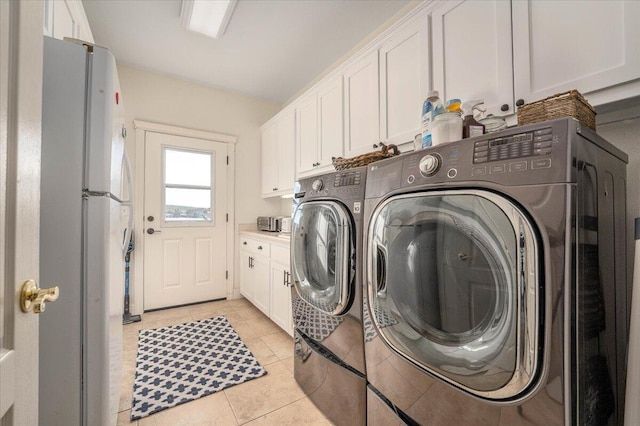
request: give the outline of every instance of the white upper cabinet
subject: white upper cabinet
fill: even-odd
[[[421,111],[422,103],[429,89],[429,27],[427,16],[421,15],[405,27],[389,40],[383,43],[379,50],[380,70],[380,140],[398,145],[413,141],[415,135],[421,131]]]
[[[345,70],[344,75],[345,92],[344,113],[345,124],[344,149],[346,157],[352,157],[373,151],[380,140],[379,126],[378,59],[378,51],[374,51],[353,64]]]
[[[506,1],[499,0],[489,1],[457,0],[444,2],[432,11],[433,65],[434,89],[440,90],[442,99],[459,98],[463,100],[484,99],[489,113],[507,115],[515,113],[517,106],[573,89],[580,90],[593,106],[634,96],[640,95],[640,50],[636,42],[640,39],[640,1],[575,1],[571,0],[547,1],[528,0]]]
[[[67,37],[94,43],[94,41],[84,9],[80,0],[45,0],[44,5],[44,24],[43,33],[48,36],[60,39]]]
[[[338,75],[325,83],[314,92],[305,96],[297,106],[297,137],[296,141],[297,153],[297,177],[303,177],[333,170],[332,157],[343,156],[343,97],[342,76]]]
[[[297,134],[296,141],[296,170],[298,175],[303,173],[313,171],[318,165],[317,156],[318,136],[318,115],[317,94],[314,92],[301,100],[296,109],[296,130]]]
[[[460,98],[463,102],[476,99],[483,99],[488,112],[497,115],[512,114],[514,110],[512,45],[511,26],[511,3],[503,0],[481,1],[459,0],[445,2],[432,12],[433,44],[433,77],[434,89],[439,91],[443,101],[453,98]]]
[[[292,192],[295,179],[295,171],[294,167],[295,161],[295,141],[296,133],[295,128],[296,124],[295,119],[295,110],[292,108],[282,114],[277,124],[277,159],[276,163],[278,171],[278,189],[281,191]]]
[[[278,196],[292,192],[295,178],[294,173],[295,115],[295,110],[292,108],[282,112],[271,121],[262,127],[262,193],[263,197]]]
[[[585,94],[640,78],[640,7],[638,0],[626,1],[536,1],[512,1],[513,14],[514,66],[516,99],[521,99],[526,103],[575,88]],[[594,105],[611,100],[588,95],[589,102]]]
[[[318,157],[319,167],[332,166],[332,157],[339,157],[343,155],[343,86],[342,76],[338,76],[330,81],[319,90],[318,95],[319,127],[319,152]]]
[[[276,125],[275,121],[262,129],[262,139],[261,143],[262,147],[262,195],[267,197],[278,190],[278,167],[277,154]]]

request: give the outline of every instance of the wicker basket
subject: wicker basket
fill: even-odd
[[[337,171],[358,167],[365,166],[374,162],[401,154],[396,145],[392,144],[387,145],[380,142],[381,150],[365,154],[351,158],[336,157],[332,157],[332,163]]]
[[[588,127],[595,131],[596,125],[595,117],[596,113],[592,106],[588,102],[577,90],[572,90],[567,92],[554,95],[541,100],[526,104],[519,107],[517,114],[518,120],[518,125],[530,124],[565,117],[573,117]]]

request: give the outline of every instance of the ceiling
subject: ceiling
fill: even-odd
[[[409,0],[239,0],[224,35],[217,40],[185,30],[180,23],[181,0],[84,0],[83,3],[96,44],[108,47],[115,55],[119,63],[282,104],[303,88],[407,4]]]

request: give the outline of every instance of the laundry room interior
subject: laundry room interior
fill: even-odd
[[[640,139],[640,1],[625,0],[0,0],[0,228],[0,270],[0,424],[15,425],[488,425],[635,425],[640,419]]]

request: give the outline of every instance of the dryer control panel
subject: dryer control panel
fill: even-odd
[[[535,156],[545,156],[551,153],[554,140],[557,142],[559,136],[554,136],[552,127],[547,127],[542,129],[513,135],[499,137],[492,139],[478,141],[474,143],[474,151],[473,164],[479,164],[489,162],[500,161]]]

